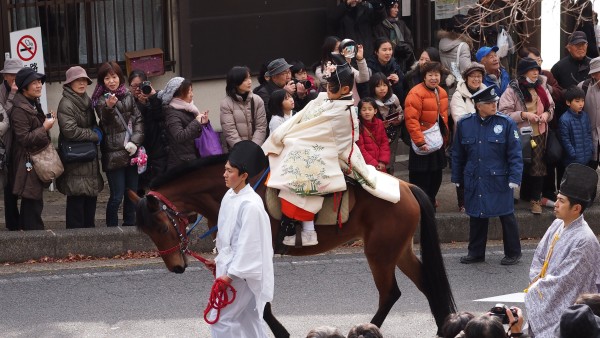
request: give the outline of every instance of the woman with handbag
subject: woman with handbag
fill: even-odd
[[[440,62],[426,62],[421,68],[422,82],[411,89],[405,100],[405,123],[411,139],[411,148],[409,154],[409,181],[425,191],[434,205],[436,205],[436,196],[441,185],[442,177],[442,170],[446,167],[445,147],[447,143],[448,127],[448,97],[446,92],[440,85],[442,75],[445,71]]]
[[[98,82],[92,96],[92,103],[100,120],[100,126],[104,134],[101,142],[102,158],[102,168],[106,173],[110,190],[110,195],[106,210],[106,224],[110,227],[118,227],[118,210],[121,203],[123,203],[123,226],[132,226],[135,222],[135,205],[129,198],[125,197],[126,190],[138,191],[138,166],[132,163],[132,158],[136,154],[144,139],[143,121],[132,94],[127,88],[125,78],[121,69],[116,62],[112,61],[101,65],[98,71]]]
[[[521,191],[521,196],[530,199],[530,211],[537,216],[542,213],[541,200],[544,178],[547,173],[546,162],[544,158],[546,150],[546,141],[548,129],[548,122],[552,120],[555,105],[546,85],[546,77],[540,74],[541,68],[535,60],[527,57],[520,60],[517,67],[518,78],[510,82],[509,86],[501,96],[499,104],[499,111],[511,117],[518,125],[520,131],[527,131],[530,135],[530,142],[522,142],[522,147],[530,147],[531,157],[530,161],[524,161],[524,166],[522,184],[530,187],[525,191]]]
[[[63,96],[59,103],[57,114],[59,118],[59,143],[65,171],[57,180],[57,190],[67,196],[66,205],[66,229],[95,227],[95,218],[97,195],[104,189],[104,181],[100,173],[100,168],[97,153],[97,146],[102,139],[102,133],[97,124],[91,100],[86,91],[88,87],[92,82],[83,68],[79,66],[73,66],[66,71],[66,80],[63,86]]]
[[[13,193],[21,198],[19,225],[19,230],[44,230],[44,224],[41,216],[43,208],[43,189],[49,186],[49,182],[43,182],[34,168],[31,157],[33,153],[37,153],[50,146],[52,147],[49,131],[56,121],[55,113],[44,114],[38,99],[42,94],[42,87],[46,78],[45,74],[36,73],[33,69],[26,67],[17,72],[15,81],[18,90],[13,99],[13,106],[10,116],[10,122],[14,135],[11,149],[13,168]]]
[[[162,101],[164,106],[167,134],[167,141],[169,145],[169,149],[167,165],[167,170],[196,159],[200,157],[196,144],[195,139],[200,137],[203,131],[204,126],[208,125],[208,111],[200,112],[193,102],[193,93],[191,81],[180,77],[170,79],[163,91],[159,92],[159,97]]]
[[[265,105],[261,97],[252,92],[252,82],[249,69],[247,67],[235,66],[228,72],[226,82],[226,97],[221,101],[220,108],[220,121],[223,134],[229,148],[231,148],[238,142],[242,140],[250,140],[259,145],[263,144],[266,138],[268,125],[266,116]]]

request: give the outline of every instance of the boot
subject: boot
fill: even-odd
[[[540,215],[542,213],[542,209],[540,201],[532,200],[531,202],[531,206],[530,210],[532,214],[536,215]]]

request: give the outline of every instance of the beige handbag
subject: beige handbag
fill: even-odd
[[[41,150],[37,152],[29,154],[30,160],[37,175],[40,180],[45,183],[48,183],[57,178],[64,172],[64,168],[59,156],[51,141],[49,144]]]

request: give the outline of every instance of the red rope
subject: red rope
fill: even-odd
[[[204,318],[207,323],[211,325],[216,323],[219,319],[220,315],[220,311],[235,300],[236,296],[236,290],[230,284],[225,281],[221,279],[216,279],[212,287],[208,303],[204,311]],[[208,316],[212,309],[216,309],[216,315],[215,319],[211,321]],[[229,289],[231,292],[231,300],[229,297]]]

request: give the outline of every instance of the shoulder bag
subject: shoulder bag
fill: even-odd
[[[51,141],[42,149],[33,153],[28,153],[29,160],[32,164],[37,175],[40,180],[45,183],[50,183],[54,179],[58,178],[64,171],[64,168],[60,158]]]
[[[214,155],[219,155],[223,153],[219,136],[213,129],[210,123],[205,123],[207,124],[201,125],[202,131],[199,137],[195,139],[195,145],[201,158]]]
[[[558,163],[563,157],[563,148],[559,139],[557,132],[547,127],[546,136],[546,149],[545,158],[547,163],[552,164]]]
[[[97,147],[95,143],[91,141],[73,141],[61,140],[59,147],[61,154],[61,158],[65,163],[82,162],[88,162],[97,159]]]
[[[425,142],[428,147],[428,150],[424,151],[419,148],[411,138],[411,145],[414,152],[419,155],[427,155],[432,153],[442,148],[443,144],[443,139],[442,134],[440,128],[440,116],[441,112],[439,96],[436,89],[435,93],[436,97],[438,114],[436,123],[435,123],[428,129],[422,132],[425,139]]]
[[[144,147],[140,145],[137,150],[136,154],[134,154],[131,160],[131,165],[138,165],[138,174],[141,174],[145,172],[147,168],[148,157]],[[115,104],[114,109],[115,110],[129,137],[131,140],[132,133],[124,119],[119,109],[118,109]]]

